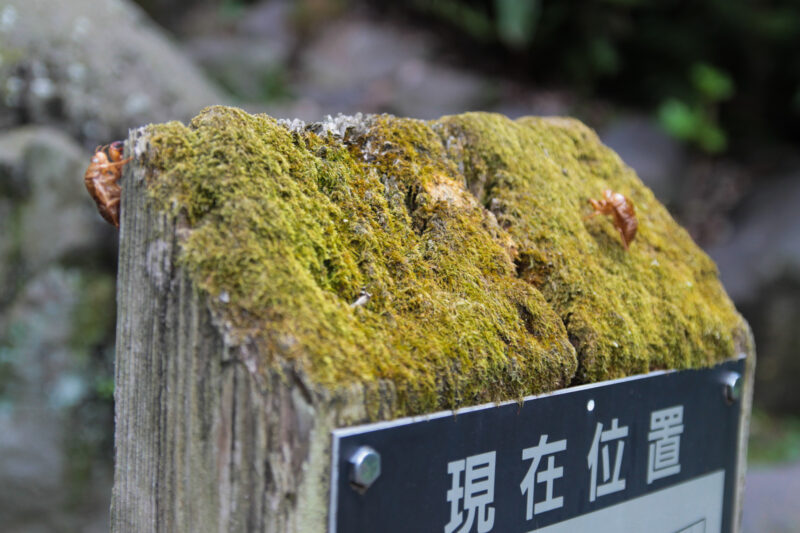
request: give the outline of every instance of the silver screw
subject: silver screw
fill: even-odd
[[[742,377],[738,372],[729,372],[724,377],[724,393],[725,399],[728,404],[732,404],[741,398],[742,388],[743,384]]]
[[[366,490],[377,480],[381,473],[381,458],[379,452],[368,446],[361,446],[352,454],[349,460],[351,465],[350,480],[356,487],[362,490]]]

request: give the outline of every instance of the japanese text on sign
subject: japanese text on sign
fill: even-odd
[[[496,451],[490,451],[448,462],[447,473],[450,477],[450,487],[446,494],[446,500],[450,505],[449,521],[444,527],[444,533],[489,533],[494,525],[494,507]],[[569,475],[558,455],[568,449],[567,438],[555,440],[548,434],[541,434],[536,443],[522,450],[520,456],[525,465],[521,470],[525,472],[519,483],[520,494],[525,498],[525,520],[532,520],[534,516],[564,507],[564,496],[556,492],[555,481]],[[591,441],[578,444],[586,447],[586,467],[589,472],[588,498],[590,502],[609,494],[626,490],[626,481],[622,474],[625,457],[625,445],[630,433],[628,425],[621,425],[619,418],[612,418],[609,423],[597,422]],[[682,404],[651,412],[647,432],[648,452],[647,483],[680,473],[680,438],[684,429]]]

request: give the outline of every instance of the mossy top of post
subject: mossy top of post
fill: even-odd
[[[575,120],[532,117],[514,120],[495,114],[473,113],[426,121],[387,116],[343,117],[320,124],[289,123],[223,106],[205,109],[188,126],[175,122],[150,126],[145,130],[146,148],[136,156],[148,169],[148,192],[158,208],[181,219],[181,261],[235,341],[259,346],[258,372],[290,364],[319,386],[331,389],[354,383],[393,383],[398,415],[521,397],[574,384],[615,378],[656,369],[698,367],[733,357],[747,348],[748,329],[720,285],[714,263],[697,247],[629,168],[586,127]],[[640,232],[627,253],[607,217],[584,218],[591,210],[587,202],[609,188],[624,194],[636,204]]]

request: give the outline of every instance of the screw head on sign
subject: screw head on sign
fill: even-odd
[[[381,458],[379,453],[369,446],[361,446],[350,457],[349,462],[351,466],[350,477],[350,481],[358,488],[365,490],[368,488],[377,480],[381,473]]]
[[[724,393],[727,404],[733,404],[741,398],[743,383],[742,376],[736,372],[728,372],[724,379]]]

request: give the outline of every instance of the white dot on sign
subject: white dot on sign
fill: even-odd
[[[591,412],[594,410],[595,406],[595,401],[592,399],[591,399],[587,402],[587,406],[586,404],[587,411]]]

